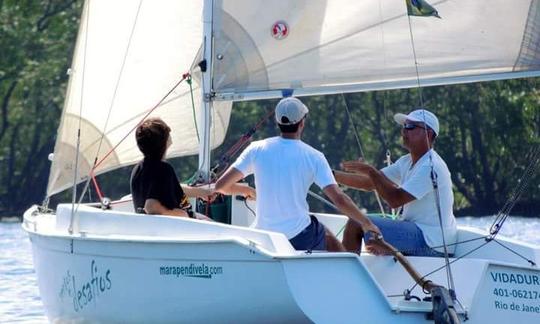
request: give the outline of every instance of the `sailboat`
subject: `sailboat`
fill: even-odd
[[[95,185],[95,176],[141,160],[132,131],[146,116],[159,116],[171,126],[173,141],[168,157],[199,154],[199,173],[202,180],[209,177],[211,150],[223,142],[234,101],[405,88],[540,76],[540,0],[432,0],[436,15],[411,17],[407,6],[422,4],[426,1],[382,0],[287,0],[121,1],[87,0],[84,6],[61,123],[58,131],[46,197],[71,188],[73,199],[53,210],[37,205],[24,212],[23,227],[30,237],[40,294],[50,322],[68,322],[301,323],[431,323],[435,319],[433,296],[422,289],[394,257],[347,253],[295,251],[283,234],[249,228],[255,217],[241,200],[232,198],[230,224],[174,217],[136,214],[129,198],[81,204],[77,184]],[[452,274],[453,308],[460,320],[472,323],[540,323],[540,247],[502,237],[492,239],[487,232],[460,226],[455,255],[446,264],[444,258],[408,257],[408,262],[424,279],[447,286],[449,267]],[[314,213],[335,234],[346,222],[346,216]]]

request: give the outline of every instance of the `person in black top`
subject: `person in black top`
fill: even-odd
[[[198,214],[193,215],[187,197],[196,197],[210,200],[215,194],[214,189],[181,185],[172,166],[164,160],[168,148],[172,143],[170,135],[170,129],[164,121],[159,118],[149,118],[139,125],[135,133],[138,146],[145,158],[135,166],[132,171],[130,184],[135,211],[141,213],[190,217],[209,220],[206,216]],[[253,188],[238,185],[236,192],[250,198],[256,197]]]

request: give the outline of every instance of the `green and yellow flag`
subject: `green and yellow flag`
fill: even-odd
[[[407,9],[409,17],[410,16],[417,16],[428,17],[433,16],[439,18],[441,18],[438,13],[437,10],[425,1],[423,0],[406,0]]]

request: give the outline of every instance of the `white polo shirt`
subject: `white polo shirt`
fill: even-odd
[[[232,166],[246,176],[254,173],[257,197],[255,228],[284,233],[289,240],[298,234],[310,224],[309,207],[306,199],[309,188],[314,183],[322,189],[329,185],[336,183],[328,163],[323,154],[300,140],[288,139],[280,137],[274,137],[251,143],[242,153]]]
[[[426,243],[431,247],[438,247],[443,245],[441,230],[437,209],[435,192],[433,188],[431,177],[430,156],[431,151],[434,169],[437,177],[440,199],[440,203],[443,228],[447,245],[455,243],[457,238],[457,227],[455,218],[453,214],[453,196],[451,175],[445,162],[434,150],[426,152],[412,167],[412,161],[410,153],[399,159],[393,164],[381,170],[389,179],[416,198],[416,199],[404,205],[401,217],[403,220],[412,221],[422,230]],[[455,246],[449,246],[449,252],[453,253]],[[445,250],[441,247],[435,250],[442,252]]]

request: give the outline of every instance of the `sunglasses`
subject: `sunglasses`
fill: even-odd
[[[408,130],[414,130],[416,128],[420,128],[426,130],[430,129],[429,128],[422,126],[410,123],[406,123],[403,125],[403,129]]]

